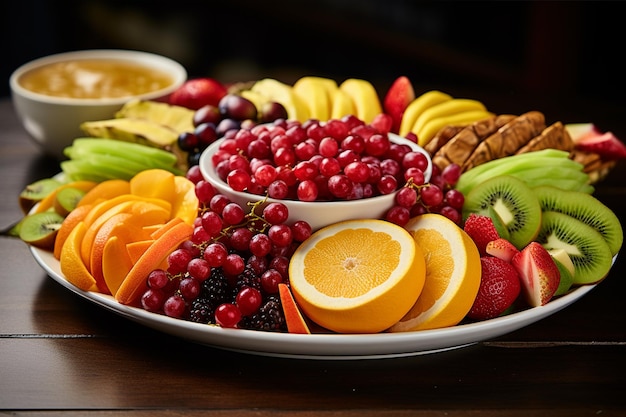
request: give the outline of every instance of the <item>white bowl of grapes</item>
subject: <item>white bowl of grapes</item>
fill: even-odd
[[[303,122],[281,119],[268,123],[231,130],[204,150],[199,159],[199,170],[206,181],[212,185],[216,198],[225,198],[244,207],[264,207],[272,203],[281,202],[289,209],[287,223],[306,221],[313,231],[337,222],[356,219],[385,219],[398,224],[406,223],[409,218],[427,211],[441,212],[459,223],[463,195],[446,195],[453,188],[446,185],[441,172],[434,166],[428,153],[413,141],[379,129],[372,123],[368,124],[353,116],[323,122],[313,119]]]

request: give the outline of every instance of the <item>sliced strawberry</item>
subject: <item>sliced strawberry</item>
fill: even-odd
[[[529,305],[533,307],[544,305],[553,297],[560,283],[560,272],[551,255],[542,245],[537,242],[531,242],[516,255],[513,258],[511,263],[517,271],[520,277],[525,298]]]
[[[586,152],[591,152],[599,154],[603,159],[612,160],[626,158],[626,145],[622,142],[611,132],[604,132],[606,133],[594,135],[595,134],[588,135],[582,138],[575,143],[575,149],[576,149]]]
[[[473,213],[469,215],[464,224],[464,230],[472,239],[476,245],[481,255],[484,256],[487,254],[486,249],[487,244],[490,242],[500,238],[500,236],[497,231],[491,218],[487,216]]]
[[[499,238],[490,242],[486,246],[486,253],[501,259],[507,262],[511,262],[513,258],[519,251],[511,242],[503,238]]]
[[[390,115],[393,121],[391,132],[398,133],[404,112],[407,107],[415,98],[415,93],[412,85],[409,79],[405,76],[401,76],[396,79],[387,92],[383,102],[383,109],[385,113]]]
[[[468,317],[475,320],[485,320],[500,316],[504,312],[513,304],[518,297],[521,291],[521,285],[519,276],[515,268],[509,263],[497,257],[485,257],[481,258],[481,269],[482,267],[481,281],[478,293],[473,305],[468,314]]]

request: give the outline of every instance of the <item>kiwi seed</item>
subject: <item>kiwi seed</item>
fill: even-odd
[[[26,186],[19,195],[19,204],[23,212],[26,213],[30,211],[34,205],[44,198],[54,190],[61,185],[61,182],[52,178],[46,178],[34,182]]]
[[[31,214],[26,216],[22,219],[19,233],[19,237],[25,242],[31,245],[46,249],[52,249],[56,235],[64,219],[64,217],[53,211],[46,211],[41,213]]]
[[[466,195],[463,211],[464,220],[472,213],[489,216],[498,215],[493,224],[501,224],[509,235],[508,240],[520,250],[535,239],[541,225],[541,207],[531,188],[521,180],[515,177],[507,175],[493,177],[477,185]]]
[[[623,242],[623,231],[619,220],[614,212],[596,198],[590,194],[573,191],[569,191],[550,186],[542,186],[533,188],[543,210],[563,213],[575,218],[592,227],[602,235],[611,249],[611,254],[616,255],[619,251]]]
[[[569,215],[553,211],[544,211],[542,217],[541,228],[536,240],[549,250],[564,248],[574,264],[575,272],[573,280],[573,284],[588,284],[597,282],[606,276],[612,265],[612,256],[609,246],[601,234],[592,227]]]
[[[73,187],[69,187],[60,190],[55,197],[54,206],[55,211],[64,217],[77,206],[78,203],[82,198],[85,194],[85,191]]]

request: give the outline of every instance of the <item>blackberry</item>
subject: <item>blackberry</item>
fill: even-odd
[[[258,312],[250,316],[242,318],[238,325],[239,328],[273,332],[285,332],[287,331],[285,318],[283,313],[282,306],[278,297],[274,295],[270,295],[265,300]]]
[[[243,272],[237,276],[233,290],[233,299],[242,288],[246,286],[254,288],[261,291],[261,283],[260,278],[251,266],[246,266]]]
[[[215,323],[214,313],[216,308],[221,304],[225,302],[230,302],[230,293],[227,280],[221,268],[212,268],[210,277],[203,282],[201,286],[200,294],[192,301],[190,309],[190,320],[194,322],[203,323]]]

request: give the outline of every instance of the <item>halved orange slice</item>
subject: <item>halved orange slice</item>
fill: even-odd
[[[367,219],[341,222],[321,229],[300,245],[291,259],[289,269],[290,284],[294,297],[305,315],[318,324],[330,330],[345,333],[373,333],[383,331],[401,319],[414,303],[421,291],[425,280],[425,262],[423,254],[410,233],[398,225],[382,220]]]

